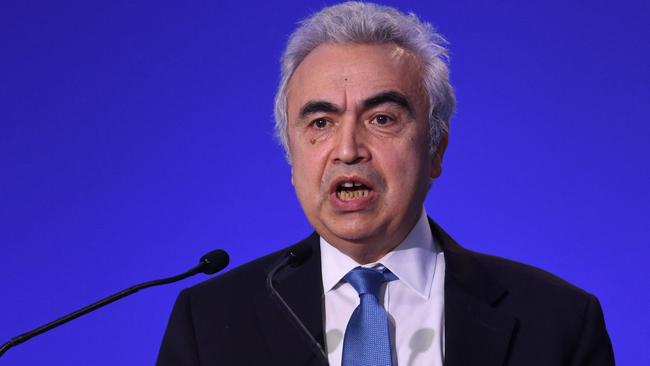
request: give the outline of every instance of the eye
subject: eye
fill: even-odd
[[[323,129],[327,127],[329,123],[325,118],[319,118],[311,122],[311,125],[317,129]]]
[[[381,126],[389,124],[393,122],[393,118],[390,117],[386,115],[381,114],[376,116],[373,119],[374,123]]]

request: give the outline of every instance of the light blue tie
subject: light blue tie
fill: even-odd
[[[348,273],[345,278],[355,289],[359,293],[360,303],[351,316],[347,326],[344,339],[342,359],[342,366],[392,366],[392,353],[387,312],[378,300],[378,294],[382,283],[398,279],[395,275],[386,269],[382,270],[358,267]]]

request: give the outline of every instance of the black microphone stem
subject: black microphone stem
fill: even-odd
[[[273,282],[275,275],[281,270],[287,267],[291,262],[293,253],[284,257],[268,274],[266,280],[266,285],[268,290],[273,297],[278,302],[280,306],[286,313],[293,323],[308,339],[312,348],[321,364],[328,366],[328,358],[323,348],[320,344],[314,337],[297,315],[286,302],[275,288]]]
[[[139,291],[146,288],[167,284],[181,280],[201,272],[210,273],[215,272],[207,272],[205,268],[209,268],[211,264],[204,261],[205,256],[199,264],[195,267],[184,273],[174,276],[165,278],[142,283],[128,288],[98,301],[46,324],[37,328],[17,336],[11,339],[0,347],[0,357],[9,349],[47,331],[64,324],[86,314]],[[227,265],[227,258],[225,263],[221,269]]]

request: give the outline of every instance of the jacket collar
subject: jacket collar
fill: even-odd
[[[499,309],[498,304],[507,296],[507,292],[489,273],[476,258],[476,254],[461,247],[443,230],[433,221],[429,220],[433,235],[440,245],[445,255],[446,270],[445,277],[445,365],[450,366],[476,364],[495,366],[505,364],[517,320],[511,315]]]

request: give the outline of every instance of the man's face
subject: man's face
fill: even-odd
[[[440,174],[440,160],[430,157],[427,119],[428,100],[422,87],[420,63],[414,55],[395,44],[373,45],[351,44],[345,45],[323,44],[311,52],[298,67],[289,81],[287,102],[289,147],[292,161],[292,181],[307,218],[319,234],[339,249],[367,247],[388,251],[406,237],[419,217],[425,197],[432,180]],[[441,144],[440,157],[445,147]]]

